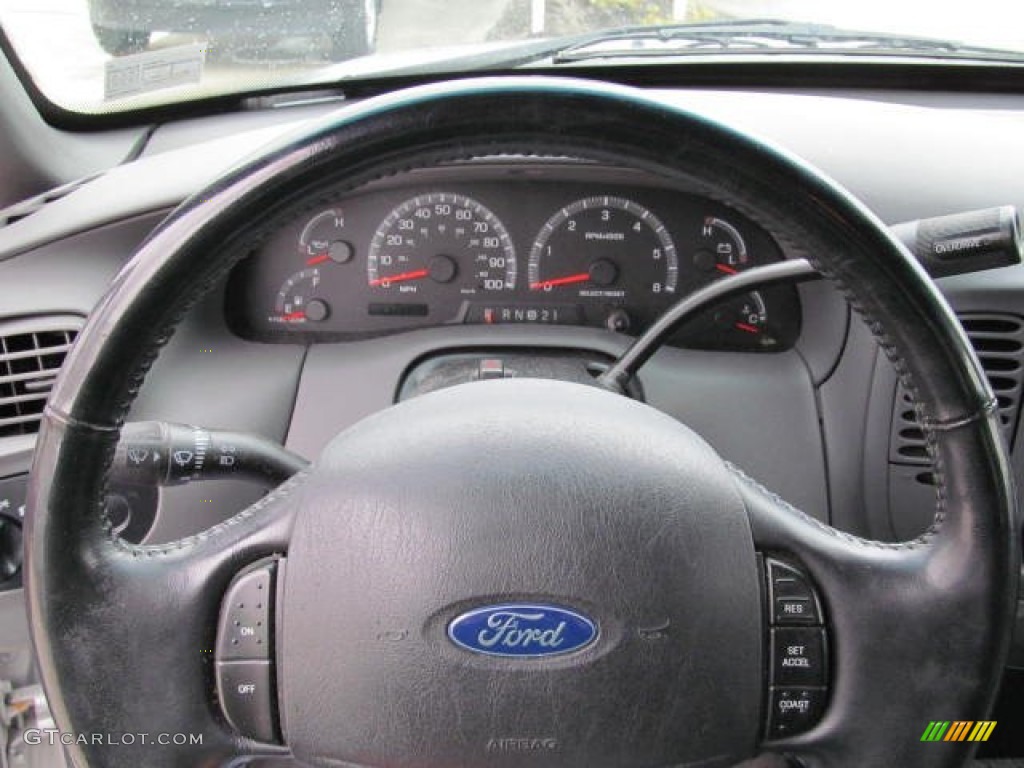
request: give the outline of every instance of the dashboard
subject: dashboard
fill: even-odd
[[[530,324],[592,327],[633,334],[641,332],[673,302],[716,279],[784,258],[770,233],[722,202],[670,186],[639,171],[561,160],[503,159],[413,171],[344,195],[327,192],[299,204],[232,274],[225,305],[232,328],[245,338],[269,342],[300,343],[365,338],[430,326]],[[679,330],[672,343],[687,348],[768,352],[791,348],[800,331],[800,307],[795,289],[783,286],[753,291],[711,308]]]

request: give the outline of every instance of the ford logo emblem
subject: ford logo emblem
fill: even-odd
[[[596,624],[581,614],[555,605],[514,603],[482,607],[459,615],[448,625],[448,636],[453,643],[469,651],[487,655],[522,658],[545,657],[569,653],[585,647],[594,642],[598,633]]]

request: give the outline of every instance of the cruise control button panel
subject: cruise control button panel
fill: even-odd
[[[768,693],[766,735],[767,739],[781,739],[809,730],[821,718],[827,702],[829,681],[828,637],[822,605],[814,585],[806,574],[794,565],[766,556],[764,563],[769,622]]]
[[[222,709],[227,720],[239,733],[257,741],[277,742],[275,679],[273,643],[274,591],[276,579],[277,560],[259,562],[238,574],[232,581],[222,602],[216,644],[215,663],[217,690]]]

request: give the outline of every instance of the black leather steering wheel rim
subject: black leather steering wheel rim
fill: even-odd
[[[548,77],[473,80],[406,91],[347,108],[274,145],[184,204],[148,239],[97,307],[61,373],[45,414],[32,472],[26,533],[26,569],[31,625],[42,676],[57,723],[74,733],[195,731],[204,735],[202,747],[169,745],[149,752],[77,743],[70,751],[81,765],[196,765],[244,754],[275,754],[275,750],[240,739],[218,717],[211,690],[209,662],[199,651],[211,647],[219,598],[234,572],[260,556],[286,551],[296,512],[287,502],[301,475],[236,517],[195,537],[159,547],[133,547],[111,536],[103,516],[104,479],[123,418],[160,348],[192,303],[224,275],[242,253],[231,245],[251,236],[248,222],[271,220],[320,178],[351,179],[353,185],[417,162],[510,151],[572,154],[635,165],[718,193],[744,212],[790,222],[783,244],[789,254],[807,257],[840,288],[866,320],[917,402],[935,464],[938,492],[935,522],[922,538],[896,545],[860,540],[803,516],[736,472],[758,549],[791,554],[804,564],[832,606],[835,676],[828,715],[813,731],[773,747],[813,765],[958,766],[974,745],[950,742],[924,751],[919,734],[929,719],[982,719],[993,699],[1005,658],[1019,566],[1013,490],[992,394],[956,318],[923,272],[873,215],[830,180],[778,149],[631,89]]]

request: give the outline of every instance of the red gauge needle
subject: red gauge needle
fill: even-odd
[[[553,287],[589,281],[590,277],[589,273],[579,273],[577,274],[535,282],[530,284],[530,290],[540,290]]]
[[[738,274],[738,271],[734,268],[724,264],[718,263],[715,266],[717,270],[724,273],[729,275],[733,275]]]
[[[307,266],[314,266],[325,262],[329,260],[330,256],[326,254],[315,256],[306,261]]]
[[[420,279],[427,277],[430,272],[426,269],[420,269],[386,277],[382,277],[371,280],[368,284],[372,287],[380,286],[386,283],[391,284],[398,282],[408,281]]]
[[[304,310],[297,310],[281,316],[284,321],[291,321],[303,319],[306,317]]]
[[[739,330],[753,334],[757,334],[761,331],[757,327],[746,323],[740,322],[736,322],[735,327]]]

